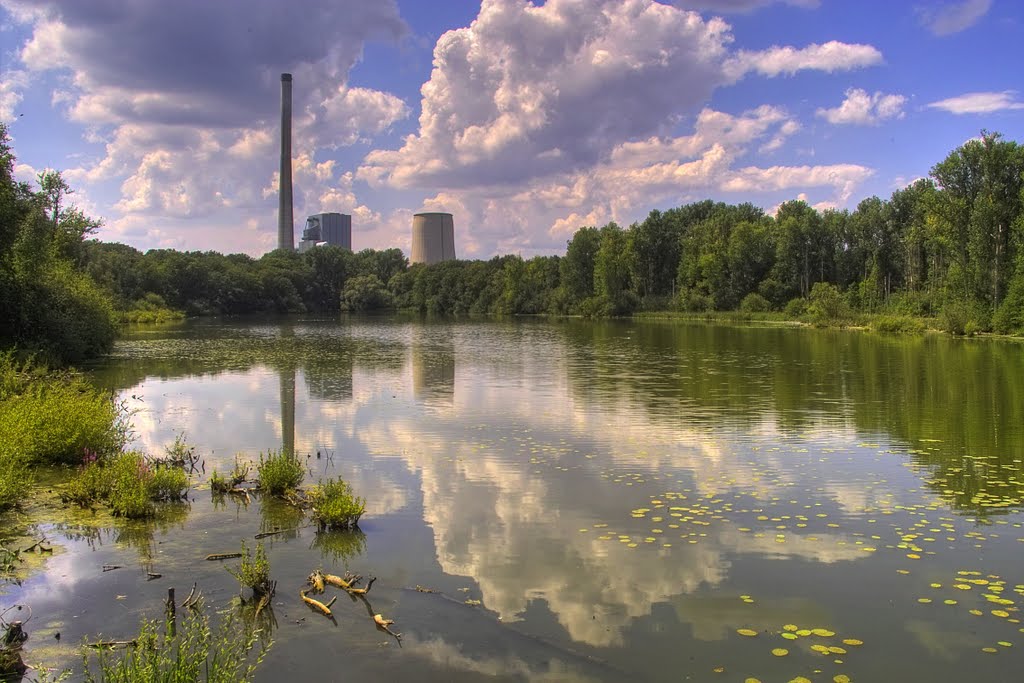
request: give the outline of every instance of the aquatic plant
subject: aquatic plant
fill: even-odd
[[[125,436],[125,418],[109,393],[94,388],[77,374],[51,372],[31,360],[17,361],[12,353],[0,353],[0,432],[4,437],[0,442],[0,463],[16,457],[25,463],[75,464],[86,449],[101,453],[115,452],[123,445]]]
[[[349,529],[357,527],[360,518],[365,510],[365,500],[353,495],[351,486],[340,478],[322,482],[311,490],[308,495],[308,499],[312,506],[314,516],[321,530],[326,529]]]
[[[241,586],[251,588],[254,598],[272,595],[276,588],[276,583],[270,579],[270,570],[263,542],[258,542],[256,546],[255,555],[251,554],[244,540],[241,543],[241,551],[242,555],[239,566],[235,568],[228,567],[227,571],[238,580]]]
[[[132,452],[126,452],[105,460],[88,460],[76,476],[65,487],[61,497],[66,501],[86,506],[102,501],[108,504],[115,515],[131,518],[149,517],[154,513],[152,502],[179,500],[184,496],[188,486],[188,477],[181,468],[151,465],[142,454]]]
[[[87,648],[84,656],[84,680],[88,683],[136,683],[140,681],[161,681],[169,683],[240,683],[252,680],[272,644],[271,640],[263,640],[258,648],[259,629],[243,629],[244,635],[240,637],[238,620],[228,615],[215,632],[211,629],[208,617],[199,610],[190,609],[176,626],[169,619],[161,628],[156,620],[142,620],[138,635],[130,641],[135,644],[121,651],[112,651],[106,648]],[[92,658],[96,668],[94,672]]]
[[[265,456],[262,452],[257,467],[259,489],[271,495],[282,495],[298,487],[304,476],[305,470],[303,464],[292,454],[285,451],[270,451]]]
[[[32,481],[32,476],[23,458],[13,455],[5,457],[0,457],[0,511],[13,507],[17,503]]]
[[[250,469],[250,463],[244,463],[236,456],[235,464],[230,477],[225,477],[219,474],[215,467],[209,479],[211,490],[215,494],[222,494],[230,491],[246,480]]]

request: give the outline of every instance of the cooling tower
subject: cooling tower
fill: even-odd
[[[279,188],[278,243],[278,249],[294,250],[294,238],[292,192],[291,128],[292,108],[292,75],[284,72],[281,76],[281,134]]]
[[[412,227],[412,244],[411,263],[419,263],[432,264],[456,258],[454,243],[454,227],[452,214],[446,213],[419,213],[414,215]]]

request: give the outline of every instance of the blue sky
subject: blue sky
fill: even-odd
[[[178,0],[0,0],[0,117],[9,124],[21,179],[48,167],[64,170],[81,208],[104,221],[101,238],[139,247],[262,253],[275,246],[279,73],[295,74],[294,173],[297,235],[307,213],[338,211],[353,214],[353,247],[408,247],[412,213],[423,209],[453,212],[459,256],[482,259],[498,253],[560,253],[576,228],[616,221],[625,226],[650,212],[708,198],[773,207],[797,196],[820,208],[851,208],[868,195],[888,196],[985,128],[1020,141],[1024,135],[1024,103],[1018,66],[1024,62],[1024,4],[1011,0],[900,2],[829,0],[577,0],[461,2],[326,0]]]

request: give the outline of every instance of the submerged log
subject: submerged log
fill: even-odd
[[[238,552],[232,553],[220,553],[210,554],[205,557],[205,559],[210,561],[239,558],[242,557],[242,553]]]

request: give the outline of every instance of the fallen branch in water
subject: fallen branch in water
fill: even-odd
[[[304,590],[299,592],[303,601],[312,608],[330,618],[334,618],[330,608],[336,600],[338,596],[334,596],[329,602],[325,604],[306,595],[307,591]]]
[[[147,581],[149,581],[157,579],[162,578],[162,574],[158,573],[151,572],[147,572]]]
[[[373,584],[377,577],[371,577],[368,582],[365,588],[358,588],[350,587],[343,589],[352,595],[357,595],[362,596],[367,594],[370,590]]]
[[[112,571],[118,569],[123,568],[123,565],[112,565],[106,564],[102,566],[102,571],[105,572]]]
[[[211,561],[229,559],[233,559],[242,557],[242,553],[237,552],[235,553],[220,553],[210,554],[205,557],[205,559]]]
[[[395,638],[400,642],[401,638],[401,634],[394,632],[388,627],[394,623],[394,621],[389,619],[384,619],[381,614],[374,614],[373,617],[374,622],[377,628],[382,631],[387,633]]]
[[[312,587],[313,592],[322,593],[325,588],[325,575],[318,569],[309,575],[308,582]]]
[[[86,643],[86,646],[95,649],[112,649],[118,647],[135,647],[138,643],[136,638],[131,640],[109,641],[101,641],[94,643]]]
[[[297,531],[297,528],[290,529],[281,529],[259,533],[254,536],[254,539],[261,539],[270,536],[292,531]]]
[[[182,608],[196,608],[198,605],[201,598],[201,592],[197,591],[197,582],[194,582],[192,589],[186,599],[182,604]]]

